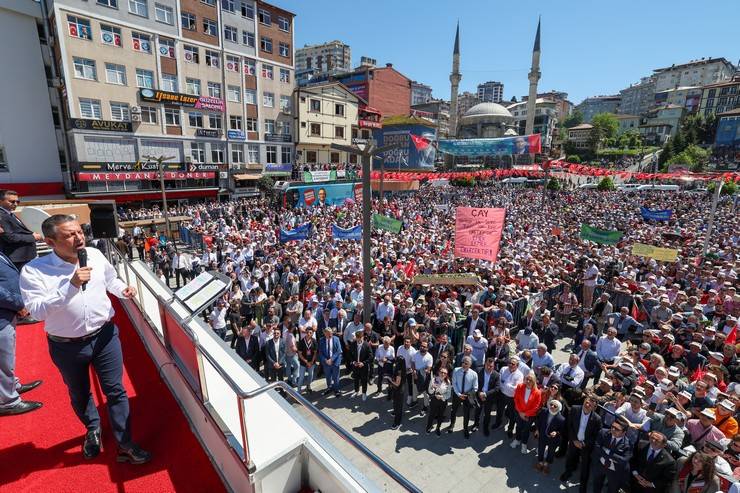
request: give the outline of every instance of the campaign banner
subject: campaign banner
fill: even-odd
[[[639,243],[632,244],[632,255],[652,258],[659,261],[672,262],[677,261],[678,251],[679,250],[666,248],[657,247],[650,245]]]
[[[349,200],[360,204],[362,201],[362,184],[353,182],[346,182],[342,183],[328,183],[320,185],[302,185],[292,186],[287,189],[285,193],[285,205],[289,207],[337,206],[344,206]]]
[[[444,274],[422,275],[417,275],[413,277],[412,284],[443,285],[476,285],[480,283],[480,280],[478,276],[474,274],[467,274],[457,273],[455,274]]]
[[[280,242],[299,241],[306,240],[311,236],[312,230],[312,223],[305,223],[298,226],[291,230],[280,230]]]
[[[456,207],[456,220],[454,253],[456,257],[480,259],[495,262],[497,257],[506,212],[505,208],[484,208]]]
[[[658,210],[653,210],[645,207],[641,207],[640,210],[642,216],[644,220],[661,221],[667,221],[671,219],[672,213],[672,209]]]
[[[306,183],[312,183],[334,181],[337,179],[337,170],[320,170],[318,171],[305,171],[303,175],[303,181]]]
[[[438,151],[457,156],[481,156],[504,155],[531,154],[536,154],[541,152],[541,139],[540,134],[532,134],[523,136],[496,138],[472,139],[444,139],[438,141]]]
[[[338,227],[336,224],[332,224],[332,236],[334,240],[351,240],[358,241],[362,239],[362,226],[360,225],[347,229]]]
[[[602,244],[615,245],[620,241],[624,233],[618,231],[604,230],[592,227],[585,224],[581,224],[580,235],[580,239]]]
[[[397,220],[384,215],[378,214],[373,214],[373,226],[377,229],[386,231],[397,234],[401,232],[402,226],[402,221]]]
[[[397,125],[396,124],[373,130],[373,138],[378,142],[378,146],[396,145],[399,146],[383,153],[385,169],[433,169],[435,164],[437,148],[432,142],[436,142],[436,130],[430,126],[419,124],[409,124]],[[373,169],[380,169],[381,160],[373,160]]]

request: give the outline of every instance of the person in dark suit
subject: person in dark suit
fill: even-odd
[[[342,359],[342,348],[338,337],[334,336],[330,327],[326,327],[323,332],[324,336],[319,343],[319,353],[320,363],[323,369],[326,378],[327,388],[323,394],[327,394],[334,392],[337,397],[340,395],[339,386],[339,372]]]
[[[563,434],[566,432],[566,422],[565,418],[562,414],[562,404],[560,401],[553,399],[544,407],[540,411],[536,420],[536,430],[538,437],[537,460],[535,468],[545,474],[549,473],[549,469],[554,460],[555,452],[556,448],[560,445]]]
[[[609,430],[604,429],[599,432],[594,449],[593,460],[593,493],[601,493],[606,480],[608,493],[617,493],[629,484],[630,472],[630,460],[632,456],[632,447],[626,435],[630,423],[620,415],[612,424]]]
[[[486,353],[486,358],[493,357],[495,362],[494,364],[496,371],[500,372],[502,368],[508,365],[510,354],[510,347],[504,337],[500,336],[495,339],[495,343],[489,345],[489,347]]]
[[[432,347],[429,351],[433,358],[433,362],[436,363],[439,359],[440,354],[446,351],[453,353],[454,349],[453,345],[448,342],[448,338],[447,334],[441,334],[439,337],[439,342]]]
[[[20,395],[40,385],[41,381],[37,380],[28,384],[21,385],[19,380],[15,375],[15,348],[16,344],[15,323],[17,314],[24,306],[19,286],[19,271],[9,258],[0,252],[0,416],[20,414],[32,411],[41,407],[42,402],[21,400]]]
[[[666,493],[678,473],[676,462],[666,448],[668,438],[662,433],[654,431],[649,433],[649,440],[639,442],[630,463],[632,474],[630,481],[630,491],[634,493]]]
[[[590,340],[585,338],[581,341],[579,350],[574,351],[579,357],[579,364],[584,372],[584,377],[580,385],[580,389],[585,389],[589,380],[593,375],[596,369],[600,364],[596,353],[592,348]]]
[[[579,493],[586,493],[591,463],[591,457],[598,434],[601,428],[602,420],[595,411],[597,404],[596,400],[590,395],[585,398],[583,405],[572,407],[567,419],[568,446],[566,457],[565,470],[559,480],[566,483],[581,462]]]
[[[265,342],[265,369],[268,381],[283,380],[285,367],[286,367],[285,344],[281,336],[281,328],[277,326],[273,328],[273,339]]]
[[[499,396],[500,388],[500,375],[495,369],[495,363],[493,357],[486,359],[484,367],[478,373],[478,388],[476,394],[476,399],[478,403],[476,407],[472,430],[475,431],[478,427],[481,413],[483,413],[483,421],[482,428],[485,436],[490,436],[490,427],[491,411]]]
[[[373,352],[371,347],[364,339],[364,330],[358,330],[355,334],[356,340],[349,344],[349,354],[348,363],[352,370],[352,377],[354,384],[355,395],[359,394],[362,387],[362,398],[364,402],[367,398],[367,391],[369,376],[369,371],[371,367],[373,359]]]
[[[20,201],[17,192],[10,190],[0,190],[0,227],[4,231],[0,236],[0,244],[2,251],[13,263],[19,272],[24,265],[37,256],[36,242],[43,239],[41,235],[32,231],[23,224],[14,213]]]
[[[470,315],[467,317],[463,323],[463,341],[474,334],[475,330],[479,330],[483,334],[487,334],[485,321],[479,315],[479,311],[477,308],[473,308]]]
[[[522,331],[528,328],[532,329],[534,333],[539,333],[541,328],[541,324],[539,320],[534,316],[534,310],[530,308],[526,313],[519,321],[517,327],[518,331]]]
[[[260,351],[258,335],[252,334],[250,326],[245,326],[240,329],[238,337],[237,337],[235,349],[237,354],[252,367],[255,371],[259,372],[260,362]]]
[[[398,357],[394,359],[393,370],[389,378],[389,385],[393,398],[393,409],[392,414],[394,418],[392,429],[397,429],[401,424],[403,412],[404,390],[404,385],[406,381],[406,368],[405,359],[402,357]]]

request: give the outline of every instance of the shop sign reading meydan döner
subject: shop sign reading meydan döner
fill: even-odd
[[[224,100],[218,98],[203,96],[197,96],[145,88],[140,90],[139,94],[142,101],[152,102],[166,104],[170,104],[185,107],[189,107],[207,110],[225,112],[225,106]]]

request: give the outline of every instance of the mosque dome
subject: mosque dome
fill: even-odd
[[[503,106],[499,104],[490,102],[483,102],[485,103],[480,103],[472,107],[465,113],[464,118],[469,117],[489,117],[493,116],[506,117],[512,118],[512,114]]]

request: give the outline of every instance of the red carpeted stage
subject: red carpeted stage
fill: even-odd
[[[98,383],[94,380],[93,391],[101,416],[104,451],[90,462],[82,458],[81,447],[85,431],[71,408],[67,391],[59,373],[50,358],[42,324],[19,326],[17,330],[17,354],[16,371],[22,382],[41,379],[45,382],[39,387],[23,395],[25,399],[42,401],[44,405],[40,410],[18,416],[0,417],[0,492],[52,492],[56,493],[117,492],[224,492],[224,486],[167,387],[162,381],[155,366],[121,306],[114,299],[124,358],[124,382],[130,399],[133,437],[143,448],[153,453],[153,460],[148,464],[137,466],[116,463],[116,445],[111,434],[103,395]]]

